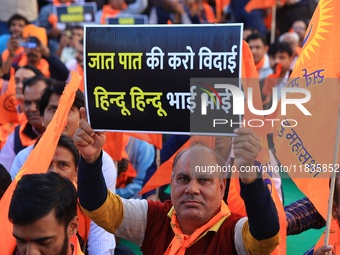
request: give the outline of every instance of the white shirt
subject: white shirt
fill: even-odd
[[[0,155],[0,162],[7,170],[9,172],[12,166],[13,162],[13,161],[16,156],[14,149],[14,132],[12,132],[8,137],[6,142],[1,150]]]

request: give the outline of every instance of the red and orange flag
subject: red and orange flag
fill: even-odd
[[[18,182],[24,174],[45,173],[47,170],[53,157],[59,139],[66,125],[69,111],[74,101],[75,95],[78,88],[81,76],[73,72],[70,83],[66,86],[62,96],[60,97],[59,106],[51,122],[48,126],[45,132],[38,143],[29,156],[16,177],[12,182],[3,196],[0,201],[0,240],[1,254],[6,255],[12,255],[15,248],[16,243],[15,239],[12,235],[13,225],[8,219],[8,211],[12,195]]]
[[[278,157],[282,165],[290,169],[288,173],[298,187],[312,202],[321,215],[326,219],[329,193],[329,180],[333,166],[333,157],[335,144],[336,130],[340,100],[340,85],[339,81],[340,73],[340,55],[338,41],[340,37],[340,21],[336,15],[340,10],[340,1],[320,0],[307,29],[303,47],[287,85],[290,88],[303,88],[310,92],[311,96],[308,102],[302,104],[312,115],[306,115],[294,105],[287,105],[286,115],[279,114],[276,118],[281,120],[274,134],[274,141]],[[287,98],[298,98],[297,93],[290,93]]]

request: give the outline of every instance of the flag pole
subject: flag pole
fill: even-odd
[[[333,169],[331,177],[330,193],[329,197],[328,206],[328,212],[327,216],[326,225],[324,244],[325,246],[328,245],[329,241],[330,230],[332,213],[333,200],[334,192],[336,177],[336,173],[335,169]],[[333,162],[333,167],[336,165],[338,158],[339,143],[340,119],[340,107],[339,105],[338,112],[338,118],[336,134],[336,139],[334,151]]]
[[[277,8],[276,3],[272,8],[272,16],[271,29],[271,33],[270,42],[272,45],[275,41],[276,24],[276,12]]]

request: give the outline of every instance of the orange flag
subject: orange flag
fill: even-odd
[[[248,13],[249,12],[256,9],[262,9],[271,8],[276,5],[276,0],[250,0],[245,7],[245,9]]]
[[[148,134],[134,133],[112,132],[107,132],[106,135],[106,141],[103,148],[111,157],[114,161],[119,161],[123,158],[129,158],[125,150],[126,147],[129,141],[129,137],[132,136],[145,141],[156,146],[158,150],[162,148],[162,135],[160,134]]]
[[[251,97],[248,93],[248,88],[252,88],[253,105],[255,109],[262,110],[262,103],[259,84],[258,77],[252,54],[247,43],[243,41],[242,50],[242,84],[243,88],[246,93],[246,98]],[[286,218],[283,205],[279,197],[270,174],[264,173],[263,178],[270,191],[278,212],[280,224],[280,245],[270,254],[286,254]],[[238,178],[238,175],[234,175],[231,179],[228,197],[228,204],[231,211],[242,215],[246,216],[246,212],[244,202],[240,195],[240,186]],[[253,127],[249,126],[260,138],[262,149],[256,159],[260,163],[264,166],[269,166],[270,162],[268,149],[267,134],[268,127],[264,123],[264,127]],[[256,119],[265,122],[264,117],[253,114],[248,107],[245,107],[244,122],[247,126],[249,120]]]
[[[0,113],[1,111],[0,118],[0,124],[13,123],[19,123],[18,118],[17,110],[16,109],[17,103],[15,95],[15,89],[14,78],[11,78],[8,84],[7,90],[0,97]],[[0,82],[3,82],[2,78],[1,80],[0,78]]]
[[[132,136],[141,140],[143,140],[149,143],[150,144],[154,145],[156,148],[161,150],[162,148],[162,134],[151,134],[133,133],[128,133],[128,135]]]
[[[15,95],[15,88],[14,75],[12,75],[8,83],[6,91],[1,95],[0,96],[0,150],[6,142],[8,136],[13,132],[16,125],[18,125],[21,120],[18,115],[16,107],[17,105],[17,101]],[[1,83],[4,87],[4,81],[0,78],[0,85]]]
[[[340,36],[340,21],[337,14],[340,10],[340,1],[320,0],[307,29],[303,48],[286,87],[307,89],[311,95],[310,100],[302,105],[312,114],[308,117],[294,105],[287,105],[286,116],[278,115],[280,122],[274,134],[274,141],[278,157],[282,164],[291,171],[287,172],[298,187],[312,202],[320,214],[326,219],[329,193],[329,180],[332,169],[338,114],[338,109],[340,102],[339,90],[340,64],[339,40]],[[290,93],[287,97],[292,98],[296,93]]]
[[[78,88],[81,77],[76,73],[73,72],[70,83],[66,86],[62,96],[60,97],[59,106],[51,122],[48,126],[45,132],[38,143],[29,156],[16,177],[8,188],[0,201],[0,240],[1,254],[6,255],[12,255],[15,248],[16,243],[15,239],[12,235],[13,225],[8,219],[8,211],[12,195],[18,182],[24,174],[43,173],[47,171],[55,151],[59,139],[66,125],[69,111],[74,101],[75,95]]]
[[[38,27],[33,24],[29,24],[24,27],[23,34],[22,33],[23,38],[34,37],[38,38],[44,46],[47,46],[48,44],[48,40],[47,36],[46,29],[42,27]]]
[[[118,161],[119,161],[123,158],[128,158],[128,156],[125,150],[125,148],[127,145],[129,141],[129,136],[123,133],[119,132],[107,132],[106,135],[106,141],[103,147],[103,150],[109,154],[113,160]]]
[[[229,6],[230,2],[230,0],[217,0],[215,1],[216,13],[216,22],[220,22],[222,21],[222,17],[223,11],[225,7]]]

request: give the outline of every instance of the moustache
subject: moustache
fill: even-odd
[[[189,201],[192,202],[196,202],[202,204],[204,203],[202,202],[194,196],[189,196],[191,195],[187,196],[181,199],[180,202],[181,204]]]

